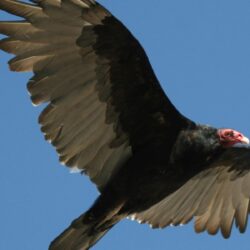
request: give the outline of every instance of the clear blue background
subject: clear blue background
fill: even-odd
[[[183,114],[198,122],[221,127],[233,127],[250,136],[250,1],[216,0],[174,0],[142,0],[138,1],[132,0],[121,1],[103,0],[101,2],[123,21],[143,45],[157,75],[167,94]],[[56,236],[76,217],[90,206],[98,194],[93,184],[90,183],[87,177],[69,174],[68,170],[59,164],[54,149],[43,138],[37,123],[37,117],[41,109],[32,107],[25,86],[30,74],[10,73],[6,63],[10,56],[0,52],[0,151],[1,163],[0,186],[0,250],[45,250],[52,239]],[[198,235],[194,233],[192,221],[187,226],[160,230],[153,230],[146,226],[125,219],[105,236],[97,245],[95,249],[126,250],[130,249],[161,250],[171,249],[175,250],[190,249],[204,250],[208,249],[221,250],[249,249],[250,237],[250,229],[242,236],[235,229],[230,240],[224,240],[220,234],[212,237],[205,233]],[[5,20],[10,19],[10,15],[0,12],[0,19]]]

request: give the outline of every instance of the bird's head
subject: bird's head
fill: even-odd
[[[241,133],[235,130],[231,129],[218,129],[218,135],[220,144],[224,147],[230,147],[238,143],[245,144],[249,144],[249,139],[246,137]]]

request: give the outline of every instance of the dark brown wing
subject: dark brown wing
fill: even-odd
[[[229,238],[234,219],[241,232],[245,232],[249,210],[250,186],[250,149],[242,148],[233,148],[227,150],[222,156],[201,172],[185,183],[181,188],[146,211],[133,215],[132,217],[143,223],[148,223],[155,228],[159,227],[162,228],[171,225],[187,224],[194,216],[195,222],[195,228],[196,232],[201,232],[206,230],[211,234],[216,234],[220,228],[224,237]]]
[[[92,0],[40,0],[36,5],[32,5],[10,0],[0,0],[0,8],[13,14],[23,17],[24,21],[0,23],[0,33],[9,36],[0,42],[1,49],[17,56],[9,62],[12,71],[33,71],[34,75],[28,83],[28,87],[33,104],[49,103],[40,116],[39,121],[46,139],[54,145],[60,157],[60,161],[68,166],[73,170],[85,171],[101,190],[111,177],[123,164],[129,157],[141,147],[159,138],[166,139],[176,133],[182,128],[188,125],[189,121],[181,115],[170,102],[162,90],[155,76],[143,49],[127,29],[104,8]]]

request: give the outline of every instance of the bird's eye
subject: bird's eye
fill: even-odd
[[[225,136],[228,137],[232,137],[234,135],[233,131],[227,131],[226,133],[225,131]]]

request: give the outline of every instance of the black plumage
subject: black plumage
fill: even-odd
[[[250,185],[250,149],[232,147],[236,142],[244,143],[248,142],[244,136],[236,131],[228,129],[218,129],[207,126],[199,125],[183,116],[173,105],[163,91],[140,44],[126,28],[103,7],[93,0],[42,0],[29,4],[8,0],[0,0],[0,8],[13,14],[23,17],[24,21],[0,22],[0,33],[8,36],[0,42],[0,48],[17,56],[9,62],[12,71],[34,71],[34,76],[29,80],[28,87],[32,102],[37,105],[44,103],[49,103],[39,117],[39,122],[46,139],[50,141],[60,155],[60,161],[72,169],[86,173],[97,186],[101,193],[92,207],[72,223],[68,229],[51,243],[49,250],[66,250],[88,249],[98,241],[109,229],[122,219],[128,216],[151,225],[155,228],[183,224],[195,217],[195,228],[198,233],[205,230],[214,235],[220,228],[225,238],[230,236],[232,224],[235,220],[241,232],[245,232],[249,207]]]

